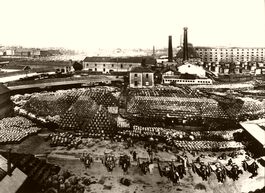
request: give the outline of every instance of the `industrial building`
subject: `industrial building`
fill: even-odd
[[[156,65],[156,60],[152,57],[128,57],[124,58],[120,57],[121,58],[115,57],[86,57],[83,62],[83,70],[86,70],[92,72],[100,72],[104,73],[119,72],[127,72],[131,71],[132,68],[136,67],[140,67],[143,60],[144,58],[146,65],[152,66],[151,65]]]
[[[0,56],[12,57],[17,58],[23,58],[34,57],[32,58],[45,57],[52,56],[61,55],[61,52],[58,50],[41,50],[37,48],[29,48],[15,47],[12,47],[8,48],[1,48],[0,51]]]
[[[175,60],[181,60],[179,61],[173,61],[172,44],[172,38],[173,37],[169,36],[168,45],[168,62],[163,62],[164,69],[162,69],[161,74],[162,80],[162,84],[170,84],[172,83],[184,85],[205,84],[212,84],[212,80],[206,77],[206,70],[203,66],[197,65],[200,59],[196,51],[192,46],[193,45],[188,43],[188,29],[186,26],[184,29],[184,39],[182,48],[179,51],[176,56]],[[199,64],[201,64],[200,61]]]
[[[130,72],[129,78],[130,84],[130,88],[150,88],[154,86],[154,74],[149,68],[143,67],[134,67]]]
[[[234,62],[238,61],[239,62],[254,61],[263,62],[265,59],[265,48],[253,47],[195,47],[196,52],[198,53],[203,62]]]
[[[206,70],[201,66],[196,65],[188,63],[181,65],[175,69],[171,67],[172,68],[164,68],[166,69],[162,71],[162,83],[165,84],[175,83],[176,84],[190,85],[199,84],[212,84],[212,80],[206,77]]]

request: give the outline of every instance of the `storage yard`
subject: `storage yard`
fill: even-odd
[[[2,39],[0,43],[0,193],[195,193],[265,193],[265,57],[264,36],[262,28],[265,1],[202,1],[190,0],[186,3],[182,1],[115,1],[45,1],[36,3],[30,1],[2,1],[1,22],[5,27],[0,32]]]
[[[206,97],[203,93],[184,87],[158,86],[152,89],[135,89],[123,90],[117,87],[103,86],[63,90],[51,92],[44,92],[11,96],[14,106],[15,116],[2,119],[0,123],[1,141],[0,147],[3,151],[3,156],[8,157],[7,150],[11,148],[14,161],[19,168],[38,184],[35,192],[39,192],[53,188],[62,192],[99,192],[199,192],[247,192],[263,188],[265,179],[264,172],[264,167],[258,159],[246,149],[246,141],[237,139],[237,136],[244,132],[238,123],[247,119],[264,118],[264,102],[253,98],[235,97],[237,102],[228,108],[229,101]],[[125,171],[120,164],[124,155],[129,156],[130,165]],[[170,176],[170,171],[176,167],[179,177]],[[239,167],[236,171],[243,172],[235,175],[232,170],[235,165]],[[257,166],[257,176],[250,168]],[[30,179],[24,187],[25,191],[31,184]],[[202,174],[205,166],[209,174]],[[26,168],[31,166],[35,166],[34,171]],[[219,176],[225,171],[225,179]],[[245,160],[248,165],[246,167],[241,163]],[[22,162],[17,161],[20,155]]]

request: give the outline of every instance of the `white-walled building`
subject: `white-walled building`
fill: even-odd
[[[163,84],[169,84],[173,82],[173,83],[181,85],[211,85],[213,83],[211,79],[207,78],[203,78],[189,79],[178,78],[171,76],[165,76],[163,80]]]
[[[151,69],[143,67],[135,67],[130,71],[129,80],[129,84],[130,88],[149,88],[154,86],[154,74],[151,70]]]
[[[196,47],[195,49],[196,51],[199,55],[203,62],[230,62],[232,61],[236,62],[237,61],[241,62],[248,61],[265,61],[265,48],[253,47]]]
[[[197,75],[198,77],[205,78],[206,76],[206,70],[204,70],[202,66],[195,65],[193,64],[188,63],[184,64],[178,67],[178,72],[180,72],[182,74],[188,74]]]
[[[124,58],[120,57],[121,58],[107,57],[86,57],[83,62],[83,70],[94,72],[110,73],[113,72],[127,72],[131,71],[134,67],[140,67],[143,60],[144,59],[145,59],[146,65],[154,65],[156,61],[153,57],[128,57]]]
[[[213,81],[212,80],[206,77],[206,70],[204,70],[202,66],[195,65],[193,64],[187,63],[180,66],[176,69],[176,68],[172,66],[164,68],[161,73],[162,75],[162,84],[169,84],[173,83],[181,85],[189,85],[208,84],[208,85],[213,83]]]
[[[13,56],[15,53],[16,52],[12,49],[7,49],[6,51],[5,49],[4,55],[9,56]]]

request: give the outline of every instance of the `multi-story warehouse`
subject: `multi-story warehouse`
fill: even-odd
[[[141,66],[141,64],[144,60],[146,65],[153,65],[157,62],[156,61],[153,57],[128,57],[124,58],[120,57],[121,58],[107,57],[86,57],[83,62],[83,70],[87,70],[89,71],[106,73],[117,72],[127,72],[131,71],[132,68]]]
[[[196,50],[203,62],[242,62],[249,61],[264,62],[265,60],[265,48],[251,47],[195,47]]]

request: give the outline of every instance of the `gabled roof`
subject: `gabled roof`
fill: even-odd
[[[10,90],[5,86],[1,83],[0,84],[0,95],[3,94],[10,92]]]
[[[100,57],[95,56],[91,57],[86,57],[84,60],[84,62],[110,62],[112,58],[110,57]]]
[[[147,64],[154,64],[156,63],[156,59],[152,57],[148,56],[149,57],[102,57],[94,56],[92,57],[86,57],[84,60],[84,62],[109,62],[130,63],[141,63],[144,58],[146,63]]]
[[[145,72],[152,73],[153,72],[150,68],[144,67],[140,66],[142,67],[135,67],[130,71],[134,73],[136,72],[137,73],[141,73]]]

